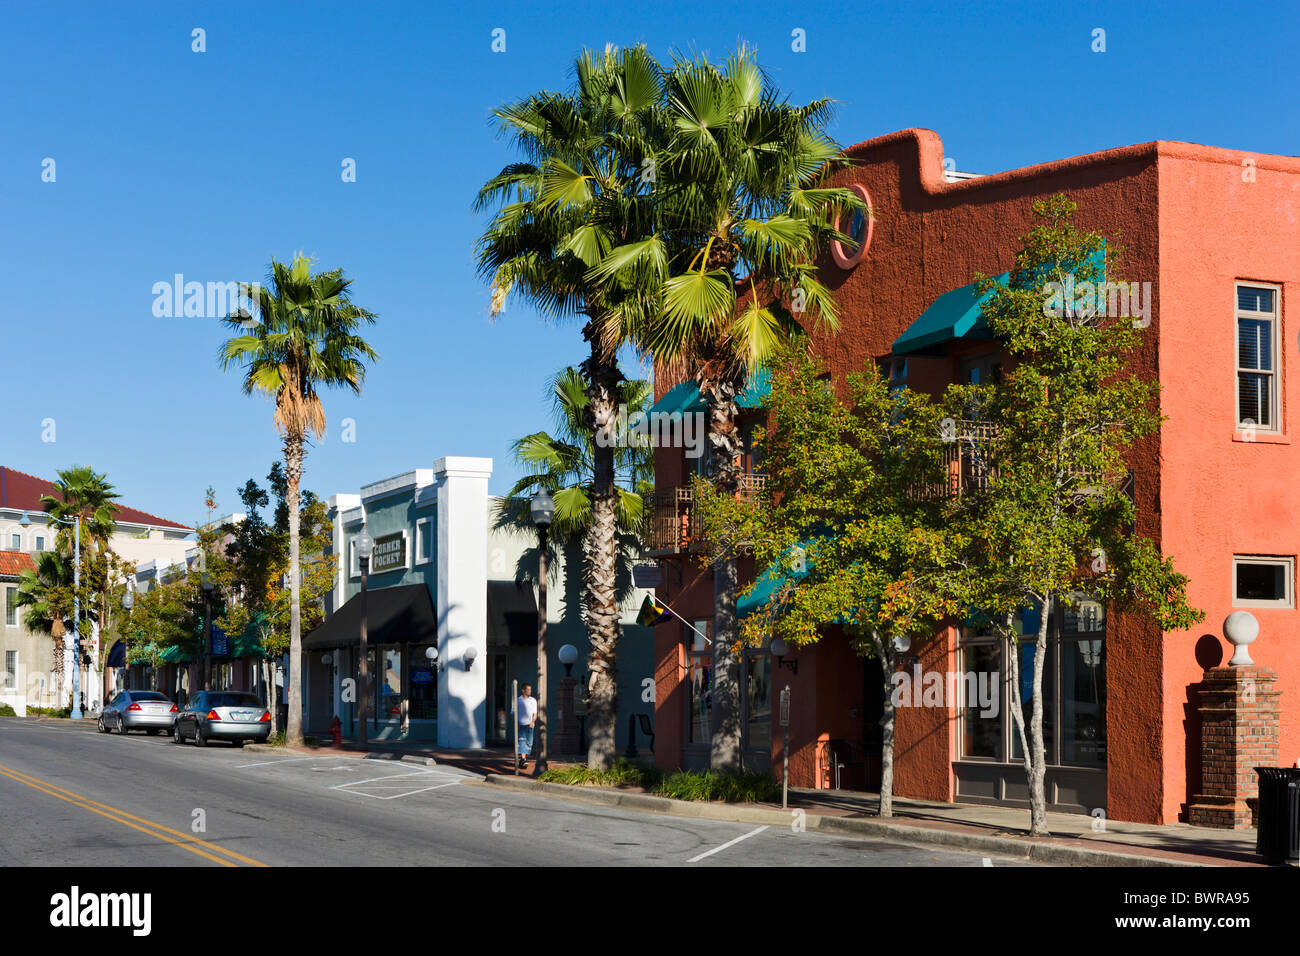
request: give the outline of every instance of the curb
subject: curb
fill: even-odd
[[[978,851],[1057,865],[1074,866],[1167,867],[1210,867],[1214,864],[1046,843],[1017,838],[968,833],[809,813],[805,812],[804,824],[808,830],[860,837],[884,838],[912,844]],[[785,826],[791,822],[790,811],[735,805],[681,801],[644,794],[623,793],[531,780],[507,775],[489,774],[479,785],[495,786],[520,792],[539,793],[590,804],[693,818]]]

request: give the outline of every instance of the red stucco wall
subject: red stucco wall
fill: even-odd
[[[1197,789],[1200,754],[1187,752],[1183,728],[1191,689],[1200,679],[1204,662],[1196,659],[1218,645],[1225,663],[1232,650],[1222,636],[1222,621],[1233,609],[1232,555],[1239,554],[1295,556],[1300,548],[1300,514],[1295,481],[1300,472],[1300,362],[1296,362],[1300,283],[1300,160],[1178,144],[1162,144],[1160,163],[1160,373],[1166,422],[1159,442],[1163,466],[1162,540],[1179,568],[1190,576],[1191,601],[1208,612],[1204,624],[1191,633],[1167,635],[1161,652],[1164,677],[1163,818],[1176,819]],[[1235,280],[1282,284],[1280,350],[1283,435],[1275,441],[1260,433],[1254,443],[1235,440]],[[1300,610],[1250,610],[1260,622],[1260,635],[1250,652],[1256,662],[1277,672],[1281,701],[1281,761],[1290,766],[1300,757]],[[1254,159],[1254,182],[1243,181],[1243,159]]]
[[[1298,326],[1287,317],[1288,289],[1282,290],[1284,434],[1281,443],[1234,443],[1233,278],[1295,285],[1300,273],[1300,160],[1257,156],[1257,182],[1241,183],[1241,158],[1246,154],[1176,143],[1146,143],[951,184],[942,179],[942,142],[929,130],[904,130],[850,148],[859,165],[836,174],[836,184],[862,184],[870,193],[875,224],[864,261],[846,273],[827,260],[821,274],[841,305],[842,329],[814,335],[815,348],[837,379],[889,353],[893,340],[943,292],[1011,267],[1020,236],[1033,226],[1032,202],[1062,190],[1079,204],[1076,227],[1100,231],[1123,250],[1122,278],[1154,284],[1155,306],[1132,367],[1165,384],[1160,406],[1169,419],[1161,433],[1136,447],[1130,456],[1140,529],[1173,556],[1178,568],[1191,576],[1191,600],[1208,611],[1206,624],[1190,633],[1164,634],[1144,620],[1112,619],[1108,624],[1109,817],[1161,823],[1175,820],[1200,782],[1194,687],[1202,668],[1194,650],[1203,633],[1220,642],[1222,618],[1231,610],[1231,558],[1234,553],[1295,555],[1298,507],[1287,493],[1290,477],[1300,473],[1300,446],[1291,445],[1297,370],[1293,352]],[[956,714],[913,710],[899,715],[896,776],[899,794],[951,800]],[[1254,658],[1281,674],[1283,762],[1300,757],[1300,611],[1255,611],[1263,627]],[[834,723],[855,691],[845,683],[815,677],[821,652],[802,651],[792,735],[792,782],[805,784],[802,755]],[[912,386],[936,391],[957,377],[958,358],[911,361]],[[675,607],[688,617],[711,615],[712,591],[707,575],[691,594],[668,588]],[[926,669],[952,670],[955,632],[919,648]],[[666,488],[682,482],[680,450],[657,452],[657,485]],[[817,686],[818,704],[810,714],[799,711],[804,687]],[[668,761],[671,714],[664,714],[660,763]],[[659,659],[667,659],[666,626],[655,635]],[[656,375],[656,396],[675,382]]]

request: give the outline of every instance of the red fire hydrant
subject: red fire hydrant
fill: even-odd
[[[341,723],[340,717],[336,714],[329,725],[329,731],[333,738],[333,742],[335,746],[341,746],[342,742]]]

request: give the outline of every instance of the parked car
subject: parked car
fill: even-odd
[[[178,708],[168,697],[156,691],[136,690],[117,692],[101,710],[97,724],[100,733],[109,733],[115,730],[123,734],[130,730],[143,730],[152,735],[161,732],[170,734]]]
[[[262,742],[268,739],[271,725],[270,713],[255,694],[231,691],[203,691],[195,694],[183,709],[176,714],[173,730],[173,741],[179,745],[187,736],[203,747],[210,740],[227,740],[241,748],[249,740]]]

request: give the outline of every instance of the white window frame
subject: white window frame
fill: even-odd
[[[6,550],[21,551],[25,550],[23,546],[23,533],[19,530],[14,530],[11,528],[6,533]],[[14,547],[13,540],[14,536],[18,538],[18,544]]]
[[[11,691],[18,689],[20,664],[19,652],[15,650],[5,650],[4,671],[0,678],[3,683],[0,689]],[[10,667],[10,659],[12,659],[12,671]],[[12,682],[9,681],[12,673]]]
[[[46,535],[33,535],[33,550],[36,551],[41,552],[46,551],[45,544]]]
[[[5,606],[5,626],[11,628],[17,628],[21,626],[18,606],[15,602],[18,589],[17,586],[7,584],[0,586],[4,588]],[[13,623],[10,623],[11,610],[12,612]]]
[[[1259,433],[1278,434],[1282,432],[1282,405],[1281,382],[1282,377],[1281,322],[1281,286],[1275,283],[1238,280],[1233,283],[1233,307],[1234,405],[1234,414],[1237,430],[1241,431],[1244,423],[1241,417],[1241,374],[1259,375],[1263,371],[1258,369],[1242,369],[1240,365],[1240,320],[1269,320],[1271,329],[1270,353],[1272,357],[1272,368],[1267,372],[1270,383],[1268,398],[1272,421],[1267,427],[1257,423],[1246,428]],[[1244,310],[1239,307],[1239,291],[1243,288],[1269,289],[1273,294],[1273,311],[1268,313]]]
[[[434,551],[432,536],[432,521],[430,517],[416,519],[415,550],[413,554],[414,565],[433,563]],[[422,532],[429,544],[429,554],[427,558],[423,556],[422,539]]]
[[[1234,554],[1232,563],[1231,578],[1232,607],[1237,608],[1254,608],[1293,609],[1295,605],[1295,556],[1243,555]],[[1284,568],[1285,597],[1281,600],[1266,600],[1240,599],[1237,595],[1237,570],[1240,564],[1279,566]]]

